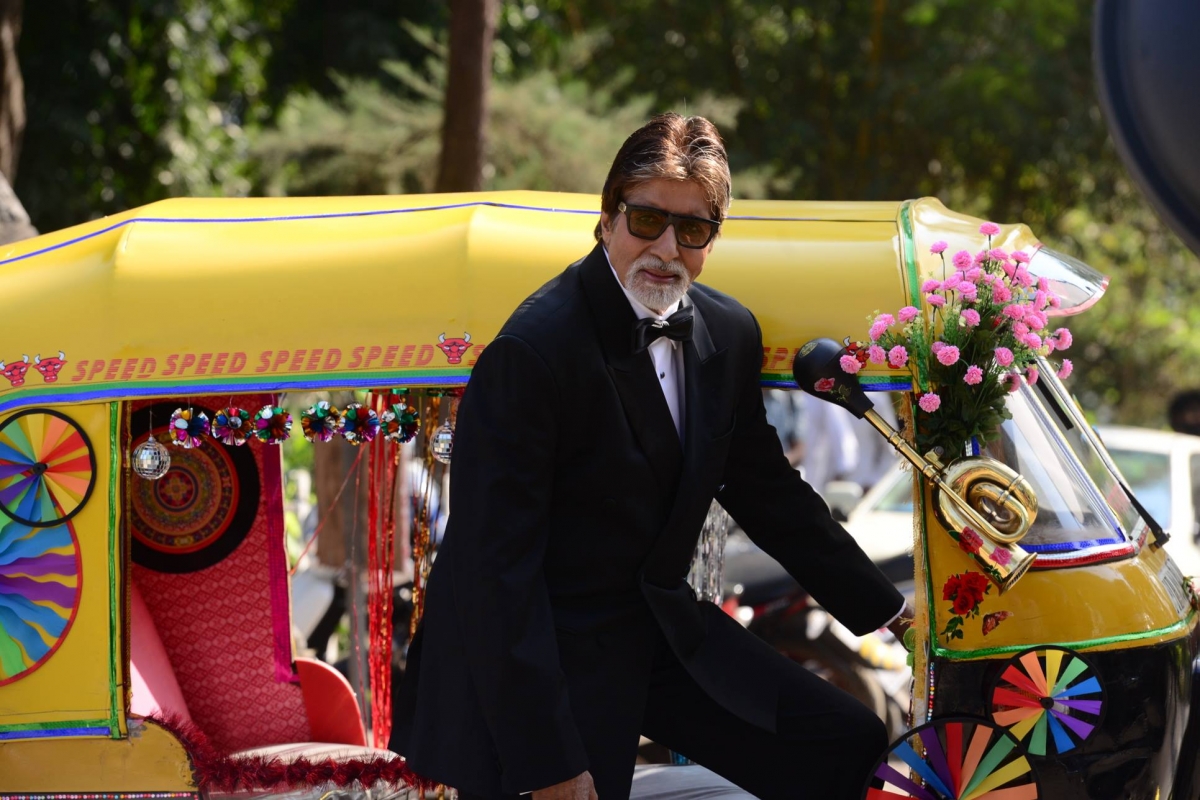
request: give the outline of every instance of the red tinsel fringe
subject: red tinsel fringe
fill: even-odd
[[[301,758],[288,762],[278,757],[259,756],[235,758],[216,750],[197,726],[174,715],[150,718],[180,740],[191,759],[198,787],[202,791],[216,791],[231,792],[240,790],[283,789],[331,785],[344,789],[356,783],[367,789],[378,783],[413,786],[421,794],[437,785],[413,772],[402,758],[387,759],[382,757],[336,761],[328,758],[317,761]]]

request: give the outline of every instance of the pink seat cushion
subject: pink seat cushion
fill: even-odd
[[[176,678],[171,664],[157,630],[136,584],[130,582],[130,649],[131,671],[131,712],[143,716],[174,714],[188,723],[192,723],[192,719]]]

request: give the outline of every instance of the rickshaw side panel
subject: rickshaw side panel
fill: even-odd
[[[94,487],[85,505],[62,526],[55,525],[29,530],[6,516],[0,517],[0,543],[9,551],[4,563],[12,562],[14,539],[36,542],[39,537],[65,537],[63,531],[71,533],[71,544],[45,547],[30,544],[24,549],[31,553],[10,566],[13,580],[44,580],[78,587],[71,608],[32,593],[28,598],[43,610],[28,607],[31,622],[41,627],[40,636],[51,648],[34,666],[0,682],[0,749],[7,749],[9,741],[26,738],[99,736],[116,737],[125,734],[124,675],[120,547],[117,523],[120,512],[116,480],[120,465],[116,442],[118,422],[116,404],[81,404],[57,410],[80,428],[94,457]],[[25,426],[35,436],[49,424],[60,424],[61,418],[48,416],[36,407],[21,414],[0,416],[0,425]],[[60,636],[47,635],[42,616],[47,611],[67,622]],[[75,556],[74,576],[62,574],[62,566],[38,566],[55,558],[60,565],[64,557]]]

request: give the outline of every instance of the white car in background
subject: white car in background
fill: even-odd
[[[1200,509],[1200,437],[1158,430],[1119,426],[1097,426],[1097,432],[1132,492],[1145,509],[1171,536],[1166,547],[1184,575],[1200,575],[1200,549],[1197,545],[1200,524],[1197,514]],[[849,514],[845,526],[872,560],[897,576],[907,571],[910,576],[913,539],[912,474],[898,462],[862,499]]]

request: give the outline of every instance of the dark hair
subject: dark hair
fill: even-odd
[[[655,117],[628,137],[616,155],[602,190],[602,210],[611,218],[618,213],[617,207],[626,193],[651,180],[664,179],[696,182],[704,189],[709,205],[712,219],[723,221],[730,203],[731,183],[726,151],[721,136],[712,122],[700,116],[684,117],[675,113],[667,113]],[[594,234],[598,241],[601,237],[601,225],[598,221]]]
[[[1172,399],[1168,408],[1168,418],[1171,426],[1175,431],[1195,435],[1200,434],[1200,390],[1193,389],[1179,392]]]

